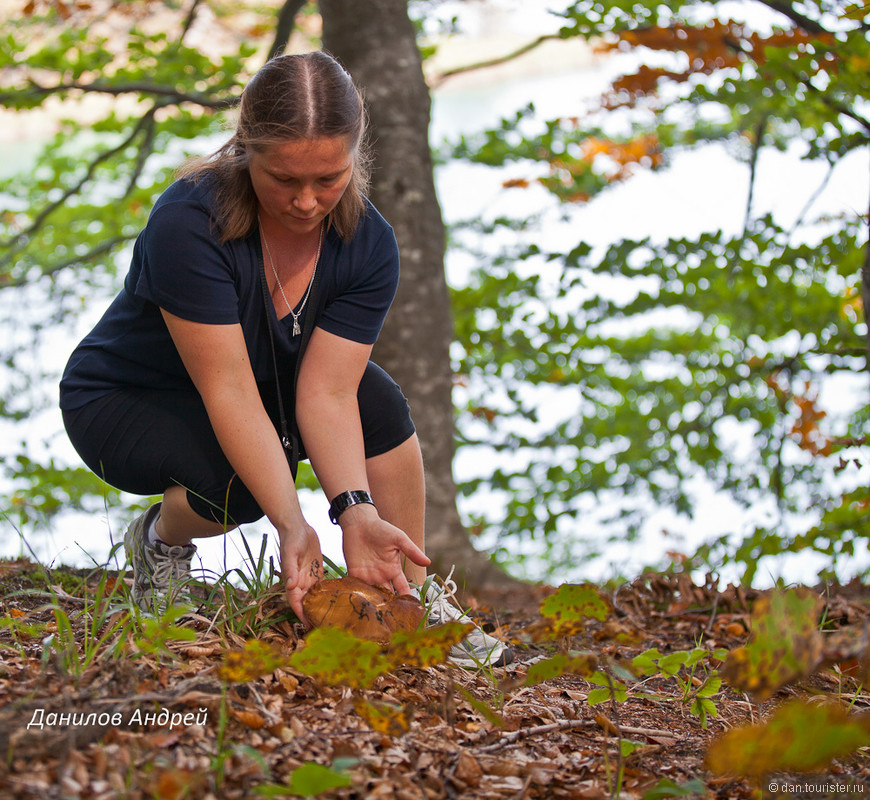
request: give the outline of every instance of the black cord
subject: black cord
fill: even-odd
[[[264,309],[270,344],[274,371],[275,375],[282,446],[288,454],[294,476],[300,457],[298,429],[291,435],[285,414],[270,310],[272,305],[265,270],[262,248],[258,246],[257,251],[261,285],[264,301]],[[315,314],[312,310],[316,306],[320,272],[320,258],[315,266],[308,300],[308,306],[302,326],[300,345],[295,367],[293,382],[294,398],[303,356],[312,332]]]

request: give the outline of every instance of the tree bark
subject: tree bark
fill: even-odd
[[[454,416],[449,348],[455,334],[444,270],[445,230],[435,189],[429,141],[430,95],[424,78],[413,26],[408,16],[406,0],[319,0],[323,23],[323,47],[342,62],[365,93],[370,120],[370,133],[376,149],[371,200],[395,229],[401,255],[402,273],[398,293],[373,358],[391,374],[408,396],[424,455],[427,490],[427,551],[440,575],[455,565],[457,580],[474,586],[499,584],[510,580],[503,571],[473,548],[456,509],[456,489],[452,469],[454,450]]]

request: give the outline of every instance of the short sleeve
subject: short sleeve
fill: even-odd
[[[231,324],[240,322],[238,293],[229,248],[218,243],[210,215],[204,207],[188,199],[163,204],[155,208],[137,245],[141,250],[141,270],[132,288],[135,294],[153,303],[174,315],[190,321],[213,324]]]
[[[328,302],[318,320],[318,326],[331,333],[364,344],[375,344],[398,287],[399,273],[399,253],[396,239],[391,227],[383,225],[373,245],[351,247],[346,259],[347,267],[335,297]]]

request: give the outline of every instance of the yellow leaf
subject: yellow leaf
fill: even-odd
[[[251,640],[245,643],[244,649],[227,652],[218,674],[224,681],[241,683],[254,680],[273,671],[278,668],[286,665],[286,661],[274,646],[258,640]]]
[[[353,702],[354,708],[374,731],[393,737],[400,736],[408,730],[413,714],[413,709],[401,707],[386,703],[368,701],[361,697],[356,697]]]
[[[706,767],[715,773],[760,778],[771,773],[821,771],[827,768],[833,759],[847,756],[858,748],[870,745],[870,714],[851,715],[842,707],[834,703],[822,704],[795,700],[783,706],[765,723],[732,729],[711,744],[706,756]]]
[[[738,648],[729,654],[722,671],[723,678],[735,688],[752,694],[757,702],[762,702],[787,683],[811,674],[819,665],[822,657],[822,637],[816,626],[822,603],[821,598],[805,587],[785,592],[772,591],[758,599],[753,608],[750,640],[745,647]]]
[[[472,629],[473,625],[457,622],[452,622],[442,625],[411,632],[397,631],[393,636],[387,651],[387,657],[393,667],[404,665],[423,667],[433,666],[446,661],[450,648],[462,640]]]

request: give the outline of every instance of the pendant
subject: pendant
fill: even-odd
[[[292,336],[297,336],[301,334],[301,329],[299,325],[298,319],[295,315],[293,318]]]

